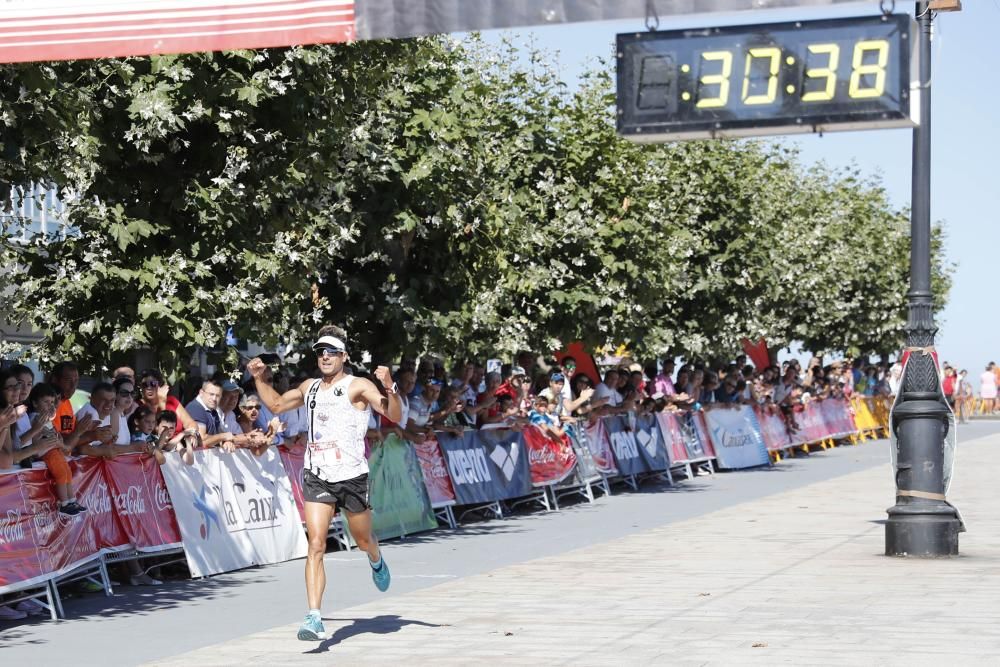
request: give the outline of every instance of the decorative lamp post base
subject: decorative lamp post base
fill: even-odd
[[[937,392],[908,392],[904,390],[900,401],[893,410],[892,425],[899,444],[896,471],[897,504],[887,510],[888,516],[885,532],[885,554],[891,556],[926,557],[958,556],[958,534],[962,527],[956,509],[945,501],[943,476],[944,462],[944,440],[948,433],[951,417],[948,407]],[[915,368],[907,367],[905,375],[916,369],[919,375],[935,372],[928,356],[911,363]]]
[[[913,510],[908,508],[906,512],[901,511],[899,507],[890,508],[885,534],[885,554],[889,556],[912,557],[937,557],[958,556],[960,524],[953,508],[945,505],[946,513],[930,513],[921,509],[919,514],[910,514]]]

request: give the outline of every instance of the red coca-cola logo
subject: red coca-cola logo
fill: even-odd
[[[25,539],[24,527],[21,521],[21,515],[19,511],[13,509],[9,509],[5,517],[0,520],[0,544],[16,543]]]
[[[158,482],[154,492],[154,500],[158,511],[172,510],[173,508],[169,493],[163,483]]]
[[[82,504],[87,507],[90,513],[105,514],[111,512],[112,508],[112,503],[108,488],[104,482],[98,484],[90,491],[83,495],[82,500]]]
[[[115,501],[119,514],[123,516],[145,514],[145,501],[140,487],[134,485],[128,487],[126,492],[115,496]]]
[[[557,459],[556,453],[548,446],[538,449],[532,448],[529,452],[529,462],[533,464],[539,464],[541,465],[555,463]]]

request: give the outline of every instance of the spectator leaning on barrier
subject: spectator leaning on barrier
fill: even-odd
[[[115,399],[113,413],[119,421],[119,427],[115,444],[122,446],[128,446],[132,440],[128,427],[128,417],[136,410],[136,388],[134,379],[129,376],[118,376],[112,383]]]
[[[97,427],[86,438],[87,442],[77,447],[79,454],[104,458],[113,458],[116,453],[114,448],[104,446],[115,444],[119,435],[120,421],[120,411],[115,411],[116,396],[112,385],[104,381],[94,386],[88,403],[81,407],[75,415],[77,421],[89,418]]]
[[[176,414],[177,420],[175,435],[179,435],[184,429],[198,431],[194,421],[177,398],[169,393],[170,388],[162,374],[158,369],[146,369],[140,373],[139,386],[141,397],[139,403],[158,413],[164,410],[168,410]]]
[[[414,427],[418,427],[425,432],[429,431],[432,426],[431,422],[432,416],[440,410],[437,402],[443,385],[440,380],[430,377],[425,381],[420,394],[410,401],[409,419]]]
[[[558,425],[556,421],[549,412],[550,408],[550,400],[547,396],[537,395],[533,401],[533,408],[528,415],[528,419],[531,424],[539,428],[546,436],[561,440],[565,437],[565,433]]]
[[[467,425],[464,419],[460,419],[459,415],[464,415],[464,402],[455,386],[443,386],[437,402],[438,410],[432,413],[430,421],[434,429],[448,432],[454,435],[460,435]]]
[[[204,447],[221,447],[227,451],[232,452],[236,450],[232,439],[236,436],[222,427],[222,418],[217,409],[222,392],[221,386],[214,380],[210,379],[203,382],[198,395],[186,405],[185,409],[194,421]]]
[[[221,395],[217,409],[221,418],[220,426],[226,431],[234,435],[239,435],[245,433],[237,418],[236,412],[238,408],[242,390],[236,383],[229,379],[218,380],[221,390]]]
[[[4,406],[10,406],[15,408],[16,417],[11,446],[13,451],[21,448],[22,438],[30,443],[31,439],[42,427],[41,423],[33,425],[27,413],[26,401],[33,384],[33,373],[25,366],[15,366],[0,373],[3,391],[2,400]]]
[[[621,405],[623,398],[617,389],[619,377],[619,372],[617,368],[611,368],[605,372],[604,380],[594,388],[594,397],[599,398],[606,399],[608,408],[615,410]]]

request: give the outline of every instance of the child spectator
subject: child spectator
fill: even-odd
[[[528,418],[531,424],[536,426],[547,436],[560,440],[565,437],[565,433],[557,424],[554,418],[549,413],[550,407],[550,403],[547,397],[539,395],[533,400],[533,408],[529,413]]]
[[[59,512],[72,517],[88,509],[77,502],[72,483],[72,473],[66,458],[71,450],[56,431],[53,421],[56,414],[56,402],[61,393],[50,385],[43,383],[35,386],[29,394],[27,404],[29,417],[33,422],[39,418],[46,423],[37,436],[41,441],[48,442],[54,438],[58,439],[58,445],[47,450],[40,458],[45,463],[50,475],[53,479],[54,488],[59,502]],[[76,424],[69,424],[69,433],[81,433],[75,429]],[[28,443],[22,442],[22,447]],[[70,419],[74,415],[70,412]]]

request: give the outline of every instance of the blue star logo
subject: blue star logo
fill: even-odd
[[[207,539],[210,533],[211,522],[215,524],[218,530],[222,531],[222,527],[217,512],[208,505],[206,499],[208,488],[204,483],[198,496],[194,498],[193,505],[202,515],[203,523],[201,527],[201,535],[203,539]]]

